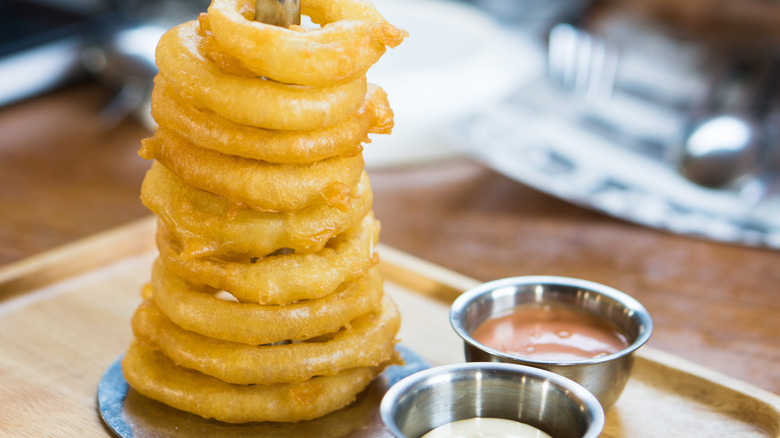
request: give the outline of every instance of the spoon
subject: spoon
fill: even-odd
[[[704,187],[715,188],[725,187],[752,173],[761,166],[768,144],[766,128],[763,121],[777,73],[777,62],[773,61],[757,69],[758,80],[750,82],[757,86],[749,95],[748,104],[741,108],[707,112],[700,118],[694,121],[682,146],[678,168],[681,174],[689,180]],[[749,74],[746,78],[742,78],[741,85],[752,78]],[[715,106],[713,102],[709,102],[710,107]]]
[[[717,188],[726,186],[751,172],[760,164],[762,152],[765,148],[765,140],[761,126],[755,118],[745,114],[734,113],[717,115],[704,120],[694,127],[684,146],[684,150],[680,165],[682,173],[688,180],[706,187]]]

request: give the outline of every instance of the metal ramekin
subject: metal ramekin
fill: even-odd
[[[380,408],[381,417],[387,428],[398,438],[418,438],[434,428],[454,421],[476,417],[504,418],[521,422],[537,428],[557,438],[597,438],[604,427],[605,417],[602,407],[593,395],[575,382],[553,373],[536,368],[506,363],[464,363],[437,367],[422,371],[405,378],[390,388],[383,398]]]
[[[649,339],[652,331],[652,320],[646,309],[636,300],[627,294],[601,284],[577,279],[553,276],[523,276],[488,282],[465,292],[454,301],[450,313],[450,322],[456,333],[464,340],[466,360],[470,362],[501,362],[518,364],[541,368],[574,380],[593,393],[606,411],[616,402],[629,379],[634,361],[633,353]],[[567,304],[593,313],[615,323],[627,338],[630,346],[616,353],[587,360],[568,360],[554,361],[525,358],[495,350],[474,340],[471,335],[478,325],[491,316],[503,313],[519,305],[533,303],[551,303]]]

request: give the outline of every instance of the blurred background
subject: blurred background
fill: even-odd
[[[413,35],[399,50],[392,50],[369,72],[369,80],[383,84],[397,113],[395,135],[376,139],[365,151],[369,168],[413,165],[465,154],[514,179],[569,202],[650,227],[753,246],[780,248],[780,202],[778,198],[778,102],[777,95],[780,4],[761,0],[467,0],[375,0],[378,7],[388,19]],[[5,106],[84,80],[97,81],[111,94],[95,116],[107,131],[129,117],[151,130],[155,123],[148,117],[151,79],[155,73],[154,48],[161,32],[207,8],[207,1],[81,0],[1,0],[0,5],[0,105]]]

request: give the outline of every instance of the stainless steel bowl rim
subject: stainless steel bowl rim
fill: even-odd
[[[450,312],[450,323],[455,332],[468,344],[497,357],[515,361],[520,361],[531,364],[548,365],[583,365],[603,363],[632,353],[646,343],[652,334],[653,326],[649,313],[641,303],[626,293],[600,283],[574,278],[558,276],[520,276],[501,279],[484,283],[466,291],[453,302]],[[590,291],[613,299],[624,304],[633,311],[644,315],[645,329],[629,346],[615,353],[590,359],[553,361],[536,359],[510,354],[494,349],[476,341],[467,331],[462,323],[462,317],[469,303],[481,296],[500,288],[529,285],[550,285],[571,287]]]
[[[585,434],[583,438],[597,438],[605,426],[605,413],[598,399],[589,391],[577,382],[553,372],[526,365],[498,362],[466,362],[439,366],[420,371],[404,378],[388,389],[380,404],[380,415],[386,427],[397,437],[405,436],[395,423],[393,416],[393,407],[402,395],[418,384],[436,376],[483,371],[490,371],[527,376],[533,376],[550,381],[554,384],[564,388],[575,398],[580,400],[588,407],[592,421],[590,429],[594,433]]]

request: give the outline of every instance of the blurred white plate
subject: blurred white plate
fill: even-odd
[[[390,23],[409,32],[409,37],[397,48],[389,50],[368,73],[368,80],[381,86],[388,94],[395,116],[395,127],[391,136],[375,135],[364,150],[367,167],[373,168],[417,163],[460,154],[457,144],[447,141],[443,132],[453,122],[504,97],[529,78],[536,76],[543,67],[540,49],[497,23],[494,18],[476,7],[454,1],[440,0],[374,0],[375,6]]]

